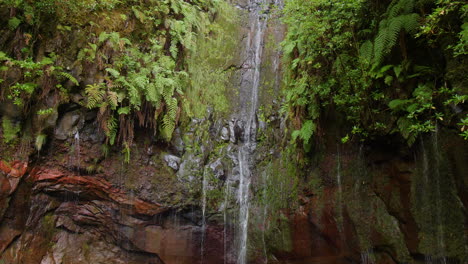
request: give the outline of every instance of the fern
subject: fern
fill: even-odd
[[[108,139],[110,145],[114,145],[117,133],[118,127],[117,121],[115,117],[114,116],[110,116],[106,123],[105,132]]]
[[[364,63],[369,64],[371,63],[373,56],[373,45],[372,41],[366,40],[361,46],[359,52],[360,59],[364,61]]]
[[[141,23],[145,23],[147,19],[147,16],[142,12],[135,7],[132,7],[132,11],[133,11],[135,16]]]
[[[176,119],[178,108],[178,102],[176,98],[171,98],[167,100],[166,101],[166,113],[163,118],[162,129],[162,133],[166,140],[170,140],[172,136],[172,134],[175,128]]]
[[[107,93],[106,100],[109,105],[110,107],[111,105],[111,109],[115,110],[118,105],[118,97],[117,93],[112,91],[108,91]]]
[[[301,138],[299,139],[303,140],[304,145],[305,145],[309,144],[310,138],[311,140],[313,134],[314,134],[316,127],[315,123],[311,120],[306,120],[308,121],[305,121],[300,130],[297,130],[292,133],[292,137],[294,141],[295,140],[298,138]]]
[[[13,123],[9,118],[5,117],[3,117],[2,122],[3,135],[3,139],[5,143],[9,143],[13,141],[13,140],[17,138],[17,134],[21,131],[21,129],[20,125],[16,124]]]
[[[102,85],[98,84],[88,84],[85,89],[85,92],[88,97],[87,107],[91,109],[97,107],[102,103],[104,99],[105,91],[102,90]]]
[[[389,6],[385,15],[388,17],[396,17],[400,15],[405,14],[412,12],[415,6],[415,0],[396,0],[391,2]]]
[[[146,91],[146,100],[157,105],[159,105],[160,99],[161,101],[161,96],[162,86],[158,85],[158,83],[151,83],[148,87]]]
[[[77,86],[79,86],[79,82],[78,81],[75,77],[70,74],[66,72],[58,72],[57,75],[65,78],[69,80],[74,84]]]
[[[112,77],[117,78],[120,76],[119,70],[118,72],[117,70],[110,68],[106,68],[106,71],[111,74]]]
[[[384,56],[391,52],[392,48],[396,45],[399,35],[403,30],[407,33],[413,33],[418,29],[420,16],[416,13],[411,13],[414,7],[414,0],[396,0],[389,8],[386,15],[387,17],[380,22],[379,31],[374,41],[374,56],[373,54],[374,62],[374,68],[378,66],[382,63]]]

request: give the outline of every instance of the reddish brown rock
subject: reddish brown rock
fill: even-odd
[[[101,200],[110,201],[118,204],[124,208],[130,208],[136,214],[147,215],[152,216],[167,211],[167,208],[155,203],[150,203],[137,198],[131,198],[122,191],[113,187],[108,181],[96,177],[86,176],[69,175],[68,172],[64,172],[57,169],[42,169],[36,169],[31,172],[31,178],[36,184],[35,190],[53,193],[66,192],[78,195],[80,199],[89,200]]]
[[[8,163],[4,161],[0,161],[0,171],[11,177],[17,178],[21,178],[26,172],[28,167],[27,162],[18,161],[14,161],[9,164]]]

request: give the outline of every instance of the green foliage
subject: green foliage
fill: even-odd
[[[435,130],[436,123],[449,125],[454,119],[454,113],[446,106],[464,105],[465,88],[466,64],[465,42],[466,5],[459,1],[438,0],[434,1],[394,0],[387,6],[372,0],[308,1],[289,0],[285,4],[283,20],[288,28],[288,33],[282,45],[285,56],[284,71],[286,105],[294,130],[291,138],[303,140],[305,150],[309,148],[307,143],[319,126],[323,113],[332,109],[340,116],[345,116],[351,131],[341,141],[347,142],[355,137],[363,138],[398,133],[411,145],[419,134]],[[443,52],[451,50],[453,57],[447,52],[445,57],[432,57],[438,44]],[[456,56],[458,61],[452,63],[458,67],[442,68]],[[452,81],[457,83],[450,89]]]
[[[21,23],[22,21],[16,17],[11,17],[13,18],[9,19],[8,23],[9,27],[11,30],[15,30]]]
[[[207,107],[212,107],[214,112],[220,114],[226,114],[229,108],[229,103],[226,98],[225,93],[232,71],[230,67],[237,48],[237,43],[235,38],[237,34],[237,15],[227,3],[220,3],[217,17],[214,23],[207,28],[207,34],[198,36],[195,41],[196,45],[192,51],[188,61],[188,73],[190,77],[190,87],[185,93],[185,100],[181,103],[188,105],[189,114],[198,117],[204,117],[207,113]]]
[[[21,130],[21,126],[6,117],[3,117],[2,119],[2,123],[3,139],[5,143],[12,143],[14,139],[16,139],[18,134]]]
[[[8,72],[8,71],[13,72],[18,71],[22,74],[16,75],[18,74],[13,75],[11,82],[4,87],[6,90],[6,97],[14,102],[14,104],[21,106],[30,103],[39,87],[43,90],[52,90],[51,83],[63,80],[69,80],[76,85],[80,83],[70,74],[63,71],[63,67],[54,65],[57,58],[56,54],[52,53],[48,56],[43,57],[40,61],[34,61],[32,57],[27,57],[24,59],[14,59],[8,56],[4,52],[0,52],[0,63],[3,71]]]
[[[37,111],[37,114],[40,115],[47,115],[51,114],[56,110],[53,108],[48,108],[46,109],[41,109]]]
[[[225,110],[227,105],[224,95],[227,75],[223,70],[228,63],[224,47],[232,47],[233,37],[224,33],[224,26],[232,27],[233,8],[224,1],[199,1],[191,2],[180,0],[160,1],[106,0],[36,1],[8,0],[0,3],[0,8],[15,8],[16,15],[1,23],[8,23],[10,31],[19,28],[28,39],[20,43],[22,54],[15,52],[0,52],[0,66],[7,76],[15,76],[16,80],[5,83],[3,76],[0,81],[7,97],[26,109],[51,93],[60,94],[58,104],[70,101],[68,93],[77,91],[87,98],[81,102],[88,108],[98,108],[98,120],[107,137],[107,144],[126,143],[131,146],[134,126],[151,128],[160,139],[169,141],[175,128],[183,117],[191,117],[197,105],[202,104]],[[44,56],[43,50],[36,45],[38,38],[64,39],[63,34],[75,37],[71,50],[61,49]],[[80,85],[81,77],[86,76],[88,68],[98,68],[94,84]],[[63,68],[70,69],[83,76],[74,76]],[[204,95],[190,97],[201,90]],[[18,69],[22,70],[20,75],[13,73]],[[191,76],[197,75],[193,82]],[[211,84],[206,87],[202,82]],[[209,61],[217,63],[204,64]],[[69,65],[70,59],[75,61]]]
[[[417,118],[427,112],[431,112],[436,109],[433,103],[433,89],[427,84],[425,85],[421,85],[414,90],[412,98],[406,99],[396,99],[389,102],[389,107],[395,112],[400,112],[405,114],[399,118],[397,122],[398,128],[403,137],[407,140],[409,144],[413,144],[418,134],[422,132],[429,132],[435,129],[435,120],[426,120],[423,118]],[[439,120],[443,120],[443,113],[436,113],[435,115]]]
[[[131,162],[130,161],[130,151],[131,153],[130,147],[127,142],[126,144],[125,142],[124,147],[122,151],[123,156],[124,154],[124,161],[127,163]]]
[[[284,79],[286,84],[286,98],[296,130],[295,135],[308,141],[316,128],[311,122],[316,122],[320,115],[320,106],[328,104],[329,99],[333,92],[332,88],[338,81],[333,78],[325,79],[330,70],[328,67],[334,63],[329,59],[335,57],[337,53],[349,47],[353,37],[352,29],[358,21],[354,14],[359,10],[362,1],[340,1],[336,6],[335,1],[322,0],[318,1],[304,1],[292,0],[286,2],[283,19],[288,27],[288,32],[283,44],[284,56],[286,67]],[[306,127],[302,126],[303,120],[309,120]],[[349,60],[347,56],[343,53],[342,60]],[[337,67],[343,70],[342,65],[338,62]]]
[[[389,9],[388,13],[388,17],[380,22],[379,31],[375,39],[374,44],[374,67],[377,67],[383,60],[385,55],[389,54],[397,42],[401,32],[404,31],[408,33],[415,33],[415,32],[419,25],[418,21],[419,19],[419,15],[415,13],[409,13],[413,10],[407,7],[404,9],[404,13],[396,16],[391,16],[398,14],[398,10],[402,9],[403,3],[411,2],[413,1],[401,0]]]
[[[468,113],[464,118],[459,121],[461,122],[457,124],[461,126],[460,130],[461,132],[460,135],[466,140],[468,140]]]
[[[39,134],[36,136],[35,145],[36,149],[39,151],[40,151],[46,142],[47,138],[47,135],[43,134]]]
[[[101,106],[101,105],[105,100],[105,95],[104,86],[99,84],[88,84],[85,89],[85,92],[87,96],[88,101],[87,102],[87,107],[90,108],[95,108]]]
[[[70,74],[66,72],[57,72],[56,75],[62,77],[71,81],[74,85],[79,86],[79,83],[75,77]]]
[[[455,45],[450,47],[454,50],[454,54],[455,56],[468,55],[468,23],[464,23],[462,26],[462,31],[458,34],[459,36],[459,42]]]
[[[311,120],[306,120],[302,126],[300,130],[297,130],[293,131],[292,136],[293,140],[295,140],[298,138],[300,138],[301,139],[306,149],[312,136],[316,128],[314,122]]]

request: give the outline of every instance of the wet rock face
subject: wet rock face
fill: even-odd
[[[0,160],[0,223],[3,223],[5,217],[10,217],[7,211],[10,206],[15,204],[11,197],[14,192],[18,189],[19,183],[21,181],[27,170],[27,163],[19,161],[14,161],[10,163]],[[0,256],[3,251],[7,248],[9,244],[21,234],[21,229],[13,224],[11,225],[0,225]],[[18,220],[22,217],[18,216]]]
[[[23,212],[16,212],[19,208],[9,208],[7,196],[17,189],[18,184],[10,184],[8,179],[21,179],[26,171],[26,163],[16,162],[9,164],[0,161],[0,168],[3,172],[1,179],[1,208],[12,210],[12,213],[23,213],[24,217],[10,218],[0,223],[0,256],[8,263],[91,263],[144,263],[187,264],[200,262],[201,229],[188,218],[172,213],[170,209],[159,204],[147,202],[116,188],[103,178],[92,176],[81,176],[69,171],[58,168],[32,168],[24,185],[33,187],[28,191],[32,194],[30,209]],[[207,263],[222,263],[222,238],[209,232],[205,234],[212,239],[207,244],[211,249]],[[25,217],[29,220],[16,227],[15,220]],[[208,227],[213,232],[222,232],[222,228]],[[27,245],[30,251],[21,250]]]
[[[223,127],[221,131],[221,134],[220,139],[224,141],[228,141],[230,138],[230,134],[229,130],[230,131],[227,127]]]
[[[165,155],[164,158],[165,161],[169,167],[170,167],[176,171],[180,168],[179,167],[181,160],[180,158],[174,155]]]
[[[83,125],[84,120],[82,115],[80,111],[76,110],[78,111],[68,112],[64,114],[64,115],[59,121],[55,131],[55,138],[59,139],[60,140],[65,140],[71,136],[77,133],[78,131]]]

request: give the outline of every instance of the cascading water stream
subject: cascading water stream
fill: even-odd
[[[74,135],[74,139],[72,148],[73,152],[71,156],[70,167],[74,168],[79,174],[80,172],[80,135],[78,130]]]
[[[244,110],[248,111],[241,114],[245,125],[242,142],[238,149],[239,184],[238,191],[239,217],[239,245],[237,259],[237,264],[245,264],[247,256],[248,227],[250,202],[249,199],[249,192],[251,181],[252,173],[250,169],[250,160],[256,146],[256,115],[258,99],[258,91],[260,83],[260,71],[263,48],[264,35],[266,26],[267,15],[262,13],[262,8],[266,7],[267,1],[263,0],[251,0],[249,5],[250,15],[250,30],[247,37],[247,64],[243,66],[247,69],[243,77],[242,83],[251,83],[249,102],[250,106]]]
[[[343,210],[343,195],[342,184],[341,155],[339,150],[338,148],[337,157],[336,179],[337,185],[337,191],[338,193],[336,209],[337,211],[337,225],[339,232],[341,242],[344,242],[344,226],[343,221],[344,223]]]
[[[207,189],[208,185],[206,175],[206,168],[203,169],[202,189],[202,227],[201,246],[201,263],[203,264],[204,262],[204,253],[205,255],[204,248],[205,244],[206,228],[206,207],[207,193]]]
[[[442,214],[442,206],[441,202],[442,196],[440,188],[441,182],[440,183],[441,177],[440,172],[439,167],[440,169],[440,155],[438,141],[438,127],[436,124],[436,129],[432,136],[432,146],[434,151],[436,171],[435,169],[436,176],[435,178],[436,182],[437,198],[436,197],[437,227],[437,240],[438,254],[440,259],[440,263],[446,264],[445,251],[444,231],[443,227]]]
[[[240,229],[239,251],[237,263],[239,264],[243,264],[246,262],[247,246],[248,231],[249,209],[250,204],[249,200],[250,175],[251,176],[249,169],[245,167],[245,157],[243,151],[239,150],[238,154],[239,154],[240,183],[239,187],[238,196],[239,205],[240,209],[239,213]]]

